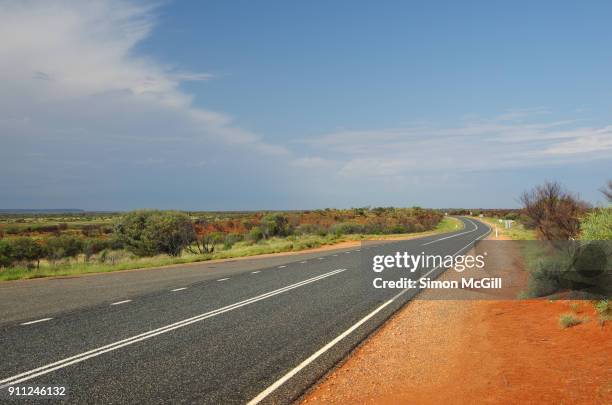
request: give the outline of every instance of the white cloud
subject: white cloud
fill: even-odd
[[[303,158],[299,158],[291,161],[290,165],[294,167],[306,169],[328,169],[332,168],[338,164],[332,160],[320,158],[321,157],[305,157]]]
[[[156,8],[148,3],[140,3],[117,0],[94,1],[29,1],[0,3],[0,79],[3,90],[0,96],[0,123],[25,117],[32,120],[32,125],[24,130],[30,136],[50,136],[57,131],[81,129],[78,135],[84,143],[88,137],[99,139],[109,136],[108,125],[102,125],[104,120],[115,120],[113,132],[124,139],[142,136],[148,141],[170,136],[177,138],[204,138],[210,141],[243,146],[263,154],[283,154],[287,152],[283,147],[267,143],[258,135],[235,126],[230,116],[194,107],[192,97],[179,88],[180,81],[209,81],[213,76],[207,73],[186,72],[167,67],[160,62],[134,54],[134,47],[150,35],[156,20]],[[140,125],[145,115],[148,123]]]
[[[491,119],[473,119],[453,127],[420,126],[371,130],[345,130],[314,137],[303,141],[313,149],[311,159],[316,159],[317,153],[326,156],[330,154],[336,156],[336,164],[340,167],[338,174],[344,177],[379,177],[429,173],[522,168],[561,164],[609,158],[612,153],[612,127],[596,128],[576,125],[581,121],[573,120],[542,122],[528,122],[534,118],[524,111],[516,114],[512,113]],[[539,110],[533,114],[542,114]]]

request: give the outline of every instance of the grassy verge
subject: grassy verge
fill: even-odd
[[[498,230],[499,234],[507,237],[512,240],[535,240],[536,238],[535,231],[526,228],[521,224],[517,222],[513,223],[511,228],[508,229],[504,228],[504,224],[499,222],[498,218],[485,217],[483,218],[479,218],[493,227],[493,235],[495,235],[495,231],[494,227],[496,226]]]
[[[258,243],[240,242],[226,250],[222,249],[212,254],[194,254],[186,253],[177,258],[163,255],[141,258],[123,253],[117,259],[115,263],[106,263],[75,261],[58,264],[42,263],[40,269],[14,268],[0,270],[0,281],[74,275],[93,273],[101,273],[133,269],[143,269],[206,261],[216,259],[228,259],[276,253],[298,251],[332,245],[344,242],[367,240],[379,240],[403,238],[413,238],[459,230],[463,227],[461,221],[450,217],[445,217],[433,231],[406,234],[374,235],[359,234],[338,236],[330,235],[323,236],[313,235],[292,236],[285,238],[272,238]]]

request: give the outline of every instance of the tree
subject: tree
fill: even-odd
[[[0,267],[8,267],[12,265],[14,261],[13,253],[11,244],[6,240],[0,238]]]
[[[253,241],[256,242],[261,241],[259,240],[263,239],[264,235],[261,228],[259,226],[255,226],[249,231],[248,238]]]
[[[225,238],[225,234],[222,232],[212,232],[196,236],[194,241],[195,243],[187,249],[192,253],[197,254],[202,254],[213,253],[216,245],[223,242]]]
[[[117,239],[122,243],[133,253],[140,256],[150,256],[163,253],[173,256],[180,256],[183,250],[197,239],[190,217],[183,213],[174,211],[139,210],[124,215],[116,222],[114,230]]]
[[[97,238],[90,238],[83,241],[83,252],[85,256],[85,261],[88,262],[93,254],[97,254],[111,246],[111,241],[106,240]]]
[[[269,214],[265,216],[261,219],[260,228],[265,238],[276,236],[287,236],[291,234],[292,230],[287,216],[283,214],[279,213]]]
[[[81,253],[83,248],[82,242],[80,239],[66,235],[61,235],[48,238],[46,244],[46,255],[49,260],[54,261],[61,259],[74,257]]]
[[[531,224],[536,230],[542,239],[551,240],[566,240],[575,238],[580,233],[580,217],[584,215],[588,207],[588,205],[577,197],[567,191],[558,182],[547,182],[542,185],[538,186],[531,190],[523,193],[520,198],[525,213],[530,220]]]
[[[40,261],[45,255],[44,248],[35,240],[29,237],[20,237],[11,241],[13,259],[18,262],[24,262],[29,265],[33,262],[36,262],[36,267],[39,268]]]

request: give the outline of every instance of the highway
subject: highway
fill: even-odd
[[[0,283],[0,402],[10,386],[65,386],[67,394],[63,401],[70,403],[290,403],[299,397],[358,344],[415,295],[413,290],[372,289],[371,256],[399,250],[430,254],[462,254],[491,231],[489,227],[473,219],[461,218],[465,225],[464,230],[403,241],[366,243],[358,247],[282,256],[179,266],[168,268],[121,272],[65,278]],[[435,277],[446,269],[424,267],[410,277]]]

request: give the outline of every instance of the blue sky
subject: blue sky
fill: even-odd
[[[156,3],[104,0],[93,2],[0,2],[0,104],[0,207],[37,208],[131,209],[141,207],[192,209],[285,209],[379,205],[447,207],[514,207],[520,192],[545,180],[557,180],[593,203],[604,200],[597,191],[612,174],[612,31],[610,2],[526,2],[188,1]]]

